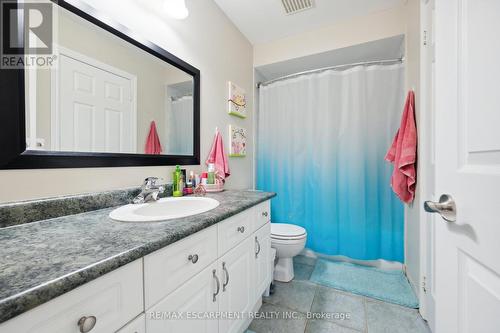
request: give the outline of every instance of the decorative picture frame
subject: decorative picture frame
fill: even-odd
[[[246,152],[247,144],[246,146],[247,136],[247,132],[245,128],[240,127],[232,125],[229,125],[229,157],[246,157]]]
[[[246,94],[245,90],[234,83],[235,82],[228,81],[228,114],[242,118],[247,118],[246,99]]]

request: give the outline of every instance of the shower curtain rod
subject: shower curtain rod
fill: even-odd
[[[384,60],[367,61],[355,63],[345,64],[327,67],[316,69],[305,71],[287,75],[270,80],[265,82],[261,82],[257,83],[257,88],[260,88],[260,86],[264,86],[278,81],[295,77],[306,74],[323,72],[324,71],[341,68],[346,67],[350,67],[366,65],[383,64],[403,62],[404,61],[404,57],[401,58]]]

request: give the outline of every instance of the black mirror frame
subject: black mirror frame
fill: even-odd
[[[24,69],[0,69],[0,169],[28,169],[61,168],[114,167],[139,166],[184,165],[200,165],[200,71],[157,45],[134,34],[127,28],[117,23],[111,22],[104,23],[95,17],[100,17],[100,12],[85,4],[72,5],[62,0],[50,0],[60,6],[137,47],[193,76],[194,88],[193,94],[194,108],[194,140],[193,155],[154,155],[140,154],[106,153],[67,152],[26,150],[25,127],[25,94]]]

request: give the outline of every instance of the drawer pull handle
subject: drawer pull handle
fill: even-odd
[[[237,231],[241,233],[244,233],[245,231],[245,227],[243,226],[241,226],[237,228]]]
[[[198,262],[199,256],[196,254],[192,255],[190,255],[188,256],[188,260],[192,262],[194,264],[196,264]]]
[[[256,235],[255,240],[255,241],[257,248],[257,249],[255,253],[255,258],[258,258],[259,253],[260,255],[261,250],[261,246],[259,240],[258,242],[258,238]]]
[[[84,316],[80,318],[77,324],[81,333],[87,333],[89,332],[95,327],[97,320],[95,316]]]
[[[228,271],[226,267],[226,263],[224,261],[222,264],[223,271],[225,272],[225,283],[223,283],[223,292],[227,291],[226,290],[226,288],[229,282],[229,275]]]
[[[264,212],[262,212],[262,216],[267,217],[268,217],[268,212],[266,211]]]
[[[213,295],[213,302],[216,302],[216,296],[219,294],[220,290],[220,282],[216,274],[216,270],[214,268],[213,273],[213,278],[215,279],[216,283],[216,291]]]

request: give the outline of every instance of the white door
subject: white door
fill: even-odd
[[[500,333],[500,218],[498,213],[500,208],[500,115],[498,79],[500,75],[500,0],[440,0],[435,3],[436,26],[436,106],[436,194],[450,194],[456,202],[457,216],[456,222],[448,222],[436,217],[436,276],[436,303],[435,332],[450,333],[471,332]]]
[[[136,123],[133,104],[134,88],[131,79],[110,71],[109,67],[104,69],[89,63],[89,60],[78,59],[61,53],[58,65],[58,102],[53,131],[55,137],[53,150],[69,151],[94,152],[136,153]]]
[[[151,333],[218,333],[218,321],[216,317],[218,309],[218,304],[222,286],[216,264],[212,264],[166,297],[149,310],[146,311],[146,332]]]
[[[269,222],[256,231],[254,238],[255,244],[254,270],[255,272],[255,291],[254,300],[259,299],[263,294],[266,289],[269,285],[271,281],[270,272],[271,268],[270,259],[271,240],[270,237],[271,227]]]
[[[219,300],[219,310],[223,313],[240,313],[247,314],[253,309],[254,301],[255,286],[253,282],[254,256],[254,238],[248,237],[240,244],[218,260],[222,283],[221,296]],[[244,325],[248,325],[249,321],[237,318],[231,319],[226,319],[219,320],[219,333],[238,333],[242,331]]]

